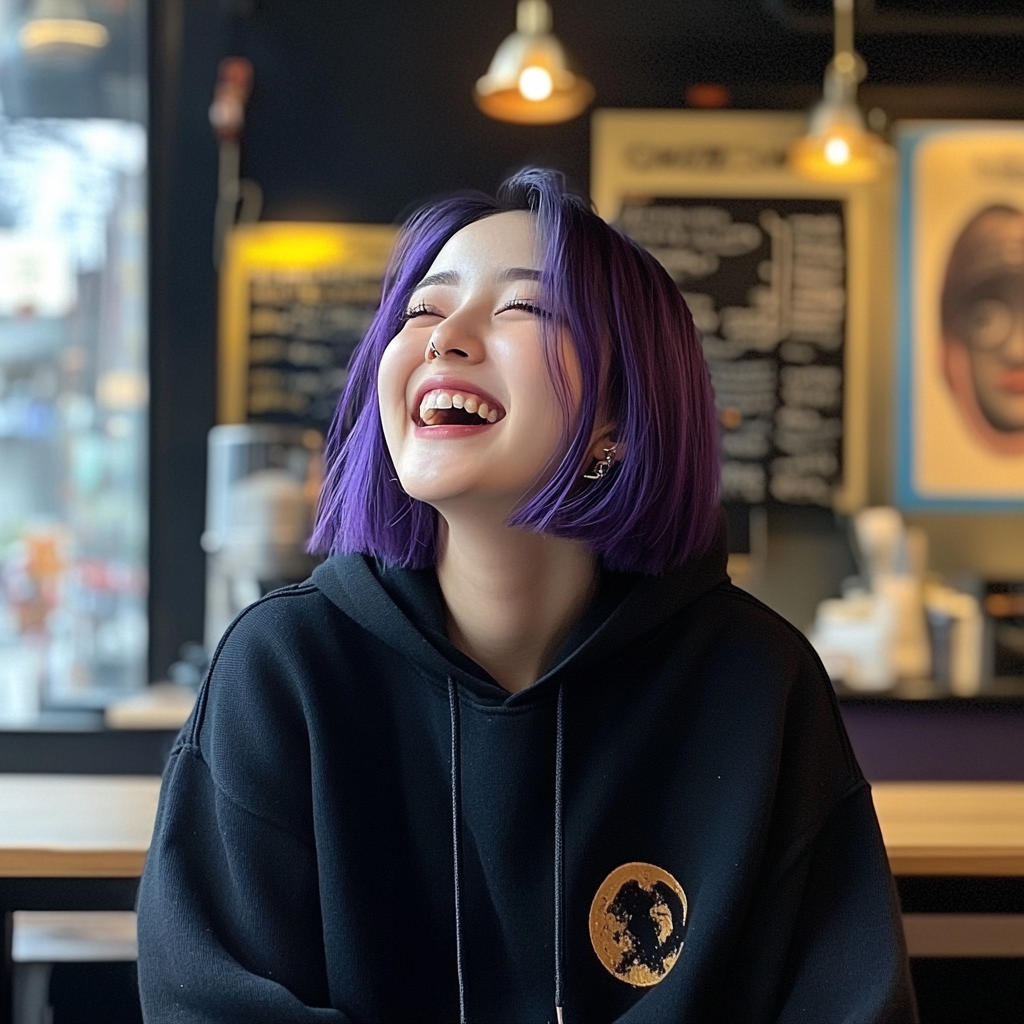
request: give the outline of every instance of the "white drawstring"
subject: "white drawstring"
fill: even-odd
[[[554,803],[555,807],[554,834],[554,882],[555,914],[554,937],[555,973],[554,979],[555,993],[555,1007],[557,1024],[563,1024],[564,992],[564,848],[563,825],[563,766],[564,744],[564,690],[560,683],[558,690],[556,712],[555,781]]]
[[[447,681],[450,712],[451,740],[451,786],[452,832],[456,949],[459,1002],[459,1024],[467,1024],[463,957],[464,953],[461,907],[461,841],[462,821],[461,798],[461,744],[458,694],[454,680],[449,676]]]

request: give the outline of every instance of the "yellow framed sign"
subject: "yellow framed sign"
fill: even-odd
[[[724,501],[754,505],[778,503],[853,509],[867,502],[868,358],[874,285],[869,252],[887,244],[888,225],[878,215],[878,187],[805,182],[787,168],[789,144],[806,129],[806,115],[786,112],[598,110],[593,117],[592,194],[599,212],[655,255],[683,291],[701,336],[715,388],[722,434]]]
[[[377,309],[384,272],[397,232],[391,225],[267,222],[235,227],[226,241],[220,288],[218,417],[220,423],[266,422],[306,426],[325,431],[347,374],[347,362]]]

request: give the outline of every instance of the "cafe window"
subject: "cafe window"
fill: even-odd
[[[0,725],[30,723],[47,713],[96,708],[144,684],[147,642],[147,434],[148,430],[145,8],[141,0],[0,0]]]

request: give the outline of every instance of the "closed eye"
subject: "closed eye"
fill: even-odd
[[[416,318],[426,316],[443,318],[443,314],[435,308],[424,303],[421,303],[408,309],[401,315],[400,320],[402,323],[406,323]]]
[[[511,300],[496,311],[496,314],[511,310],[518,310],[532,314],[540,317],[547,318],[551,315],[548,311],[530,300],[516,298]]]

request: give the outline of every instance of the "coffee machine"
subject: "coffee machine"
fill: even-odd
[[[215,426],[209,434],[206,527],[201,544],[207,555],[206,607],[204,645],[211,656],[225,630],[240,611],[270,591],[306,579],[319,560],[306,552],[320,487],[322,437],[317,431],[301,427],[272,424],[232,424]]]

